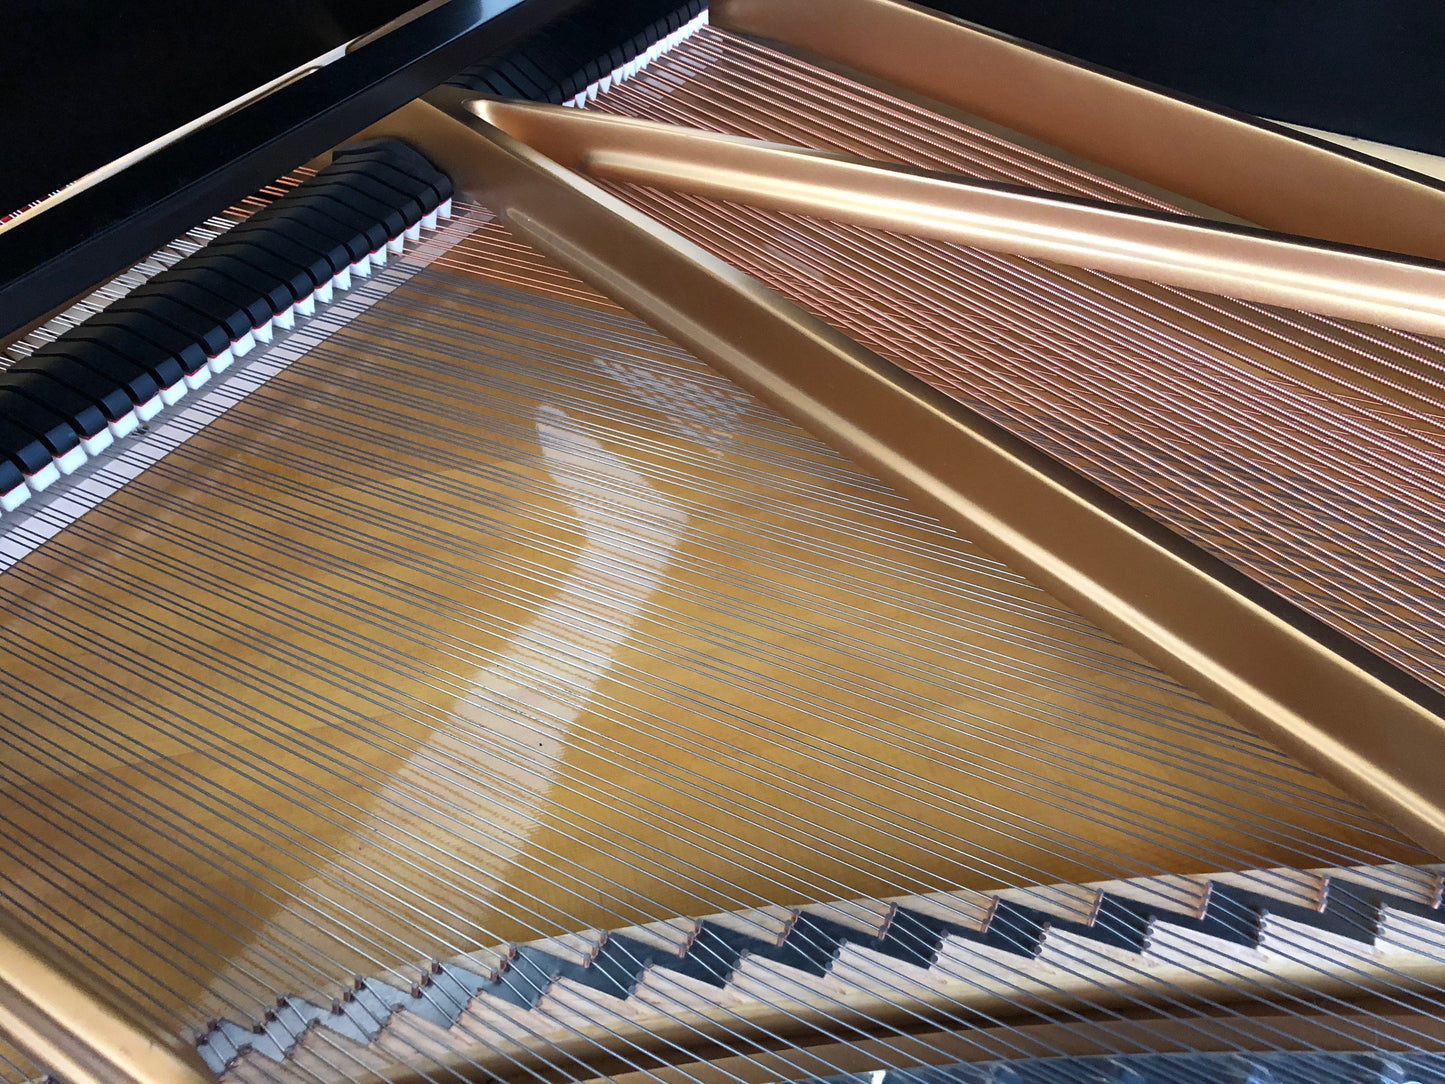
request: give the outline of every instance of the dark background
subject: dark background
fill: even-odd
[[[17,208],[340,44],[385,23],[411,6],[411,0],[128,0],[11,0],[0,36],[0,209]],[[1254,113],[1445,155],[1445,0],[933,0],[931,6],[1148,80]]]
[[[0,32],[0,215],[24,205],[348,41],[382,25],[415,5],[418,0],[9,0]]]
[[[925,0],[929,6],[1175,90],[1258,115],[1445,155],[1445,0]]]

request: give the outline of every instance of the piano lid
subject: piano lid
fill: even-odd
[[[307,0],[303,3],[264,2],[242,6],[198,5],[149,0],[124,6],[24,3],[10,9],[10,24],[0,46],[0,61],[18,98],[22,92],[33,106],[21,109],[18,99],[3,114],[4,145],[26,168],[0,175],[0,205],[6,213],[36,202],[79,179],[297,73],[338,59],[352,43],[415,9],[418,0]]]
[[[46,84],[22,78],[9,83],[7,159],[25,167],[0,180],[0,206],[13,211],[160,137],[163,143],[113,174],[64,200],[64,213],[28,215],[0,228],[0,336],[7,335],[71,299],[302,161],[312,158],[481,57],[504,53],[554,19],[599,0],[450,0],[414,5],[402,0],[370,0],[346,7],[346,18],[330,18],[326,3],[307,5],[305,15],[268,19],[249,6],[247,22],[269,23],[271,29],[254,32],[267,41],[295,38],[284,47],[248,46],[246,60],[220,56],[234,16],[190,15],[200,49],[169,74],[161,58],[173,53],[180,29],[161,35],[138,32],[131,16],[122,34],[112,26],[107,37],[145,39],[139,53],[115,50],[105,60],[87,59],[84,42],[104,40],[99,28],[80,40],[71,54],[42,49],[48,68],[63,73],[77,87],[39,113],[26,105]],[[0,59],[7,73],[33,71],[34,60],[12,64],[8,50],[37,51],[36,37],[55,24],[20,14],[8,28]],[[279,79],[282,86],[232,113],[225,104]],[[194,131],[186,127],[220,106],[224,114]],[[642,13],[669,5],[661,0],[635,5]],[[319,59],[331,61],[289,83]],[[146,73],[145,79],[117,73],[118,67]]]

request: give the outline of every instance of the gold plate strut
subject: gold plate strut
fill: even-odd
[[[1266,121],[1190,100],[1011,37],[898,0],[711,0],[709,15],[712,25],[800,50],[1030,136],[1083,158],[1273,230],[1445,260],[1445,187],[1422,175],[1349,152]]]
[[[941,518],[1307,764],[1366,801],[1434,853],[1445,853],[1445,792],[1435,767],[1445,750],[1445,697],[1369,653],[976,413],[890,364],[749,277],[686,241],[478,116],[470,94],[446,91],[432,97],[448,114],[418,102],[367,130],[370,135],[412,133],[461,186],[493,209],[514,232],[902,491],[923,501]]]
[[[39,956],[7,934],[0,932],[0,1030],[45,1067],[59,1074],[69,1084],[201,1084],[210,1079],[193,1050],[183,1054],[166,1047],[59,973],[54,963]]]
[[[1375,323],[1428,335],[1445,335],[1445,266],[1382,252],[1370,253],[1178,215],[1135,209],[824,152],[583,110],[513,101],[479,100],[470,107],[476,115],[565,166],[598,179],[675,189],[706,197],[963,244],[1343,319]]]

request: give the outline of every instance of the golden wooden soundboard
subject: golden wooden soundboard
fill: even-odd
[[[738,310],[680,274],[663,313],[673,239],[602,265],[590,248],[609,236],[554,192],[552,219],[519,194],[504,153],[539,177],[556,169],[485,124],[416,104],[374,129],[410,140],[477,193],[430,241],[355,288],[322,329],[279,338],[241,373],[247,392],[141,437],[134,475],[79,513],[60,499],[5,522],[3,673],[4,909],[19,939],[70,984],[45,1010],[63,1021],[68,1003],[101,1014],[117,1032],[40,1048],[74,1079],[194,1079],[584,1079],[611,1074],[760,1080],[1021,1056],[1255,1049],[1432,1049],[1437,1035],[1439,888],[1428,795],[1396,793],[1381,817],[1317,772],[1375,799],[1362,771],[1277,724],[1259,734],[1182,687],[1148,661],[978,545],[909,472],[732,359],[765,330],[726,323]],[[751,942],[724,983],[688,973],[719,928]],[[14,1004],[47,1006],[33,956],[17,945],[0,967]],[[638,958],[623,991],[591,980],[624,943],[674,953],[678,966]],[[619,295],[765,402],[597,291]],[[567,967],[519,995],[516,977],[544,957]],[[3,1023],[34,1040],[57,1030],[8,1011]],[[873,406],[905,429],[921,418],[883,398]],[[1429,770],[1398,747],[1392,780]],[[4,1048],[0,1072],[26,1079],[26,1057]],[[1077,604],[1067,573],[1040,577]],[[624,229],[638,222],[596,195]]]

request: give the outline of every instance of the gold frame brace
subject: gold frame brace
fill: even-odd
[[[0,932],[0,1031],[47,1069],[55,1071],[69,1084],[205,1084],[212,1079],[193,1052],[188,1056],[167,1047],[131,1024],[106,1005],[62,975],[51,960],[44,959],[4,932]]]
[[[1377,809],[1429,850],[1445,855],[1445,784],[1436,768],[1445,752],[1445,696],[1373,654],[983,417],[880,358],[797,306],[477,116],[464,92],[443,90],[431,97],[446,113],[417,102],[367,131],[412,138],[468,192],[495,211],[512,231],[923,505],[1168,671]]]
[[[897,0],[711,0],[709,18],[719,28],[767,39],[872,76],[1273,230],[1445,260],[1445,188],[1430,179],[1262,121],[1164,91],[986,29]]]
[[[487,99],[468,106],[478,116],[570,169],[601,179],[662,187],[734,202],[959,243],[1344,319],[1376,323],[1423,334],[1445,335],[1445,266],[1381,252],[1371,253],[1178,215],[1140,210],[817,151],[571,108]]]

